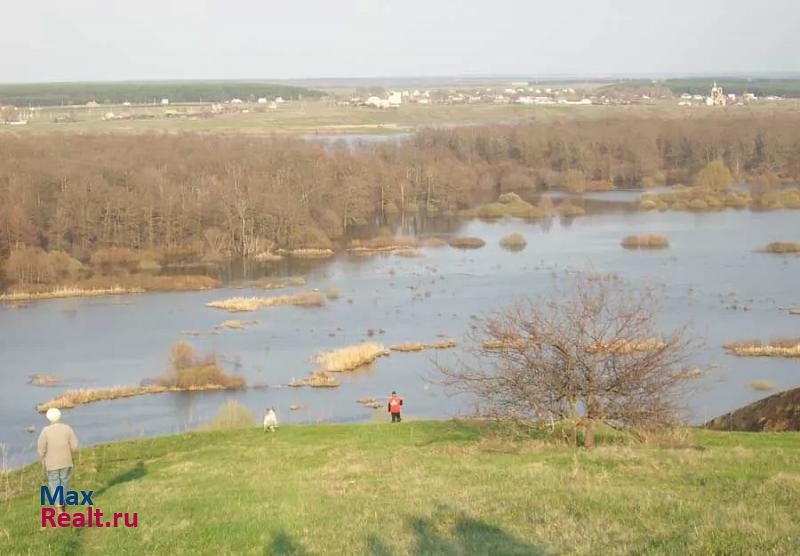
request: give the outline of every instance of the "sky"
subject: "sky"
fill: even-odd
[[[22,2],[3,0],[0,15],[0,82],[93,81],[137,79],[278,79],[476,75],[587,75],[757,74],[800,71],[800,0],[674,0],[659,2],[636,0],[446,0],[224,0],[29,0]]]

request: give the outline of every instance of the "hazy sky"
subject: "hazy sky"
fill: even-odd
[[[141,79],[349,77],[493,74],[596,74],[741,73],[800,71],[800,0],[571,0],[391,0],[227,0],[32,0],[15,2],[4,0],[0,16],[0,82]]]

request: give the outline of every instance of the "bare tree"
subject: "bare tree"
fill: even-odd
[[[577,443],[577,427],[585,427],[585,447],[593,447],[595,426],[602,421],[617,426],[655,427],[674,423],[680,416],[680,395],[686,382],[693,375],[684,368],[696,343],[682,327],[664,334],[659,332],[656,321],[657,303],[653,291],[633,291],[626,288],[620,279],[612,276],[581,275],[570,281],[568,289],[537,301],[525,300],[504,311],[490,315],[472,338],[476,343],[470,356],[454,367],[440,366],[444,384],[454,393],[465,393],[475,397],[480,415],[501,419],[531,421],[562,420],[572,423],[573,442]]]

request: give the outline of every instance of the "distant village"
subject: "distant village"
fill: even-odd
[[[387,110],[398,109],[405,104],[430,105],[487,104],[494,105],[573,105],[577,106],[653,104],[673,101],[676,97],[670,90],[655,83],[649,88],[614,89],[602,88],[580,91],[571,86],[549,87],[534,85],[524,81],[513,81],[504,86],[446,89],[439,88],[394,90],[379,88],[358,90],[349,94],[331,95],[310,102],[324,102],[344,107],[350,106]],[[129,102],[107,106],[93,100],[81,106],[45,108],[46,117],[42,107],[18,107],[0,104],[0,124],[16,126],[44,117],[55,123],[68,123],[76,121],[75,111],[82,109],[104,110],[101,118],[108,121],[165,118],[206,118],[228,113],[244,113],[276,110],[286,102],[281,96],[270,98],[265,96],[246,99],[232,98],[224,102],[172,104],[169,98],[154,98],[151,103],[134,105]],[[682,107],[703,106],[721,107],[735,105],[740,106],[761,100],[772,101],[783,100],[777,96],[758,97],[753,93],[744,92],[740,97],[733,93],[725,93],[723,87],[714,82],[707,95],[682,93],[676,103]],[[151,109],[136,111],[136,107]]]

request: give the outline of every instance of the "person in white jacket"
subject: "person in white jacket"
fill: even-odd
[[[58,487],[63,487],[64,493],[68,490],[73,467],[72,453],[78,448],[78,440],[72,428],[68,425],[59,422],[61,418],[61,411],[56,408],[50,408],[45,415],[51,424],[42,429],[37,442],[38,455],[44,466],[47,474],[51,496],[53,496]],[[64,510],[62,497],[61,504],[56,504],[56,510],[60,515]]]

